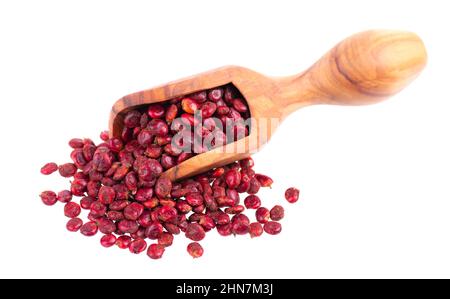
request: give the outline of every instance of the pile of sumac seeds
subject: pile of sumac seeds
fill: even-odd
[[[55,172],[71,180],[67,190],[42,192],[40,196],[43,203],[50,206],[59,202],[64,205],[63,212],[69,218],[66,224],[67,230],[89,236],[101,233],[100,244],[105,247],[116,246],[136,254],[146,251],[150,258],[159,259],[172,244],[176,235],[183,234],[192,241],[187,247],[187,251],[193,258],[202,257],[204,250],[200,243],[208,232],[216,230],[221,236],[248,235],[252,238],[261,236],[264,232],[270,235],[280,234],[282,227],[280,221],[284,216],[283,206],[264,207],[258,195],[260,188],[271,187],[273,180],[268,176],[254,172],[254,161],[250,157],[187,179],[172,182],[162,175],[164,171],[196,155],[247,136],[250,129],[246,121],[250,116],[248,107],[240,92],[231,85],[227,85],[126,112],[123,118],[124,128],[119,137],[112,137],[105,131],[100,134],[101,143],[97,144],[90,139],[75,138],[69,141],[71,162],[61,164],[47,163],[41,169],[42,174],[49,175]],[[299,189],[289,188],[284,195],[289,204],[299,199]],[[83,220],[81,214],[84,209],[87,215]]]

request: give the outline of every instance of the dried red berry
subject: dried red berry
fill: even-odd
[[[194,258],[198,258],[202,256],[204,251],[201,245],[197,242],[193,242],[189,244],[188,243],[187,249],[188,253]]]
[[[164,223],[164,227],[167,231],[167,232],[171,234],[176,235],[180,234],[181,230],[180,228],[184,225],[182,221],[179,221],[178,226],[176,224],[168,223]]]
[[[248,233],[250,221],[249,221],[248,217],[242,214],[237,214],[232,218],[231,223],[231,230],[233,234],[238,235],[243,235]]]
[[[112,220],[104,218],[100,218],[96,221],[97,223],[97,225],[100,232],[104,234],[109,234],[114,233],[117,229],[115,224]]]
[[[254,177],[250,180],[250,185],[248,191],[247,189],[247,193],[251,194],[255,194],[259,192],[261,185],[258,180]]]
[[[248,195],[244,200],[244,204],[247,209],[258,209],[261,205],[261,201],[259,197],[255,195]]]
[[[163,106],[159,104],[153,104],[148,107],[148,114],[150,118],[154,119],[158,119],[163,117],[164,116],[165,110]]]
[[[76,138],[74,138],[70,140],[68,144],[69,144],[69,146],[75,149],[78,148],[82,148],[84,145],[84,143],[82,139]]]
[[[116,195],[115,192],[114,188],[106,186],[102,186],[99,191],[98,196],[100,202],[106,205],[111,204],[114,200]]]
[[[219,178],[220,177],[225,173],[225,169],[223,167],[217,168],[213,171],[212,170],[211,177],[215,178]]]
[[[138,143],[142,146],[147,146],[151,144],[153,140],[153,135],[148,129],[144,129],[138,134],[137,139]]]
[[[157,259],[161,258],[164,253],[165,249],[165,247],[159,244],[152,244],[148,247],[147,254],[148,256],[153,259]]]
[[[147,127],[148,131],[151,132],[149,133],[158,137],[163,137],[167,135],[169,131],[169,127],[168,126],[163,120],[158,119],[154,119],[150,121]]]
[[[127,220],[121,220],[118,224],[118,229],[123,233],[130,233],[130,234],[134,233],[139,229],[139,225],[135,222],[137,221]]]
[[[129,248],[130,252],[134,254],[138,254],[142,252],[147,248],[147,244],[146,241],[140,238],[134,240],[130,243]]]
[[[75,179],[71,184],[71,188],[70,190],[73,195],[78,196],[83,196],[86,194],[84,194],[86,190],[87,186],[87,181],[83,179]]]
[[[153,194],[153,189],[151,188],[141,188],[136,192],[135,196],[135,200],[139,201],[140,202],[144,202],[152,198]]]
[[[155,240],[161,237],[161,236],[163,232],[163,226],[158,222],[153,222],[151,225],[146,228],[145,235],[150,239]]]
[[[205,231],[208,231],[216,227],[214,220],[211,217],[207,215],[204,215],[200,217],[199,224],[203,227]]]
[[[269,221],[270,217],[270,212],[267,208],[263,207],[261,207],[257,209],[255,213],[256,217],[256,220],[261,223],[265,223]]]
[[[271,235],[275,235],[280,233],[282,229],[282,227],[280,223],[271,221],[264,224],[264,231],[269,234]]]
[[[125,208],[123,213],[126,219],[131,220],[136,220],[140,217],[144,210],[144,206],[136,202],[134,202],[125,207]]]
[[[245,207],[241,205],[235,205],[237,206],[230,207],[225,209],[225,213],[230,214],[237,214],[242,213],[245,209]]]
[[[192,206],[194,207],[199,206],[203,204],[203,197],[200,193],[195,192],[187,194],[186,199],[187,203]]]
[[[263,232],[263,228],[261,224],[262,223],[256,222],[249,224],[249,233],[252,238],[261,236]]]
[[[66,178],[71,177],[76,173],[77,169],[77,167],[72,163],[68,163],[60,165],[58,169],[61,176]]]
[[[85,160],[84,154],[82,149],[74,149],[70,155],[70,156],[76,167],[82,169],[87,163],[86,158]]]
[[[74,202],[68,202],[64,207],[64,213],[66,217],[73,218],[77,217],[81,212],[81,208],[80,208],[79,204],[78,204]]]
[[[155,188],[155,192],[158,197],[161,198],[165,198],[169,196],[172,188],[172,183],[169,179],[164,177],[160,177],[156,182]]]
[[[163,245],[161,246],[167,247],[172,245],[174,237],[173,236],[171,233],[164,232],[159,238],[158,240],[158,244]]]
[[[233,105],[234,109],[238,111],[239,112],[244,113],[242,112],[247,112],[248,110],[246,103],[241,99],[234,99],[233,101]]]
[[[133,194],[137,192],[138,179],[137,178],[135,173],[133,172],[129,172],[125,177],[125,184],[126,186]]]
[[[161,165],[157,160],[153,159],[147,159],[142,163],[144,164],[140,165],[137,172],[140,178],[145,181],[149,181],[160,176],[163,170],[163,169]],[[127,176],[131,174],[129,172],[129,174]]]
[[[90,207],[90,213],[95,217],[100,217],[104,216],[107,210],[107,208],[105,205],[98,201],[96,201],[92,203]]]
[[[42,173],[40,174],[49,175],[58,170],[58,167],[56,163],[50,162],[52,163],[48,163],[43,166],[40,171]]]
[[[107,218],[113,221],[119,221],[124,219],[124,216],[122,212],[116,211],[108,211],[106,214]]]
[[[111,166],[113,161],[113,158],[109,149],[105,147],[98,147],[94,154],[92,161],[93,163],[92,165],[94,170],[96,170],[100,172],[104,172],[108,170]]]
[[[194,241],[201,241],[205,236],[205,232],[203,228],[200,224],[196,223],[191,223],[187,226],[185,234],[187,236],[186,237]]]
[[[170,206],[162,206],[159,210],[158,212],[159,216],[158,218],[163,222],[165,222],[173,220],[177,215],[177,210],[174,208]]]
[[[129,246],[132,241],[131,237],[127,236],[123,235],[125,236],[119,236],[117,239],[115,244],[120,248],[123,249],[129,248]]]
[[[223,98],[223,89],[221,88],[217,88],[210,90],[208,93],[208,97],[211,101],[216,102]]]
[[[262,188],[263,187],[271,187],[272,183],[273,185],[273,180],[269,177],[265,175],[260,174],[256,174],[255,177],[259,182]]]
[[[102,131],[100,134],[100,139],[104,141],[107,141],[109,138],[109,132],[107,131]]]
[[[227,223],[229,224],[219,225],[217,225],[217,229],[218,233],[222,236],[228,236],[232,234],[232,227],[231,223]]]
[[[168,107],[166,112],[165,119],[168,124],[172,123],[172,122],[176,117],[178,113],[178,107],[174,104],[173,104]]]
[[[93,235],[99,231],[105,235],[100,239],[101,246],[109,247],[116,243],[119,248],[128,248],[133,253],[140,253],[147,248],[146,238],[157,240],[158,244],[148,246],[147,254],[152,258],[161,258],[165,247],[172,245],[174,235],[184,232],[186,237],[194,241],[202,240],[207,232],[215,228],[221,236],[250,234],[252,238],[260,236],[265,229],[270,234],[277,234],[282,229],[280,224],[268,220],[281,220],[285,211],[278,205],[270,211],[261,207],[261,200],[255,194],[263,187],[270,187],[273,182],[270,177],[255,173],[253,160],[248,158],[175,183],[161,176],[163,171],[172,168],[197,154],[249,135],[249,127],[244,126],[244,120],[250,117],[249,109],[238,90],[230,85],[199,91],[187,96],[175,98],[163,103],[154,104],[128,112],[123,117],[124,127],[117,137],[110,137],[107,131],[101,133],[102,144],[96,145],[89,139],[72,139],[69,143],[73,149],[70,156],[74,163],[69,163],[58,166],[54,163],[48,163],[40,170],[44,174],[50,174],[57,169],[65,177],[73,177],[70,190],[61,191],[57,196],[49,190],[40,195],[44,203],[51,205],[58,200],[65,203],[64,212],[67,217],[77,217],[82,209],[89,209],[88,222],[84,224],[80,218],[72,218],[67,224],[67,229],[73,231],[81,230],[82,235]],[[187,248],[192,257],[200,257],[204,252],[199,243],[193,242]],[[250,224],[249,218],[243,214],[245,209],[256,209],[257,222]],[[225,136],[227,132],[223,126],[233,123],[231,136]],[[240,193],[248,193],[243,205],[240,204]],[[73,196],[81,196],[80,205],[71,201]]]
[[[230,217],[229,215],[225,213],[222,213],[218,215],[216,221],[218,225],[222,225],[230,223]]]
[[[207,92],[205,91],[197,91],[197,92],[190,94],[188,97],[194,100],[199,103],[202,103],[207,100]]]
[[[97,224],[95,222],[91,221],[90,221],[81,226],[80,231],[83,235],[88,236],[92,236],[96,234],[98,230]]]
[[[73,218],[69,220],[66,225],[67,230],[71,232],[76,232],[82,227],[83,223],[83,221],[79,218]]]
[[[241,175],[239,171],[235,169],[231,169],[225,173],[225,181],[229,188],[233,189],[238,187],[241,181]]]
[[[109,235],[104,235],[100,240],[101,245],[106,248],[110,247],[116,244],[117,239],[116,238],[113,234],[107,234]]]
[[[58,191],[57,200],[63,203],[67,203],[71,201],[72,199],[72,193],[68,190],[63,190],[59,192]]]
[[[134,128],[139,126],[140,125],[141,115],[138,111],[131,111],[127,113],[124,118],[124,125],[129,128]]]
[[[189,98],[186,98],[182,100],[181,105],[182,108],[186,113],[193,114],[195,113],[195,111],[199,110],[199,106],[197,102]]]
[[[244,159],[239,162],[241,167],[244,168],[250,168],[254,167],[254,161],[251,157],[247,157],[249,158]]]
[[[290,203],[294,203],[298,201],[300,192],[297,188],[291,187],[286,190],[285,195],[286,200]]]
[[[284,208],[281,206],[279,205],[275,205],[270,211],[270,218],[274,221],[278,221],[284,218]]]
[[[92,197],[88,196],[87,197],[83,197],[80,201],[80,205],[82,209],[90,209],[91,206],[94,201],[94,199]]]
[[[40,194],[41,199],[44,204],[49,206],[54,205],[57,201],[57,196],[55,192],[51,191],[45,191]]]
[[[211,117],[216,112],[217,106],[215,103],[211,102],[207,101],[209,102],[206,102],[202,105],[200,110],[201,112],[202,117],[205,119]]]

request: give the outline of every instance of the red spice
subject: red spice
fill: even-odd
[[[256,220],[261,223],[265,223],[269,221],[270,217],[270,212],[267,208],[263,207],[261,207],[257,209],[255,214],[256,216]]]
[[[71,201],[72,199],[72,193],[68,190],[63,190],[59,192],[58,191],[57,200],[62,203],[67,203]]]
[[[103,216],[107,212],[107,208],[105,205],[98,201],[96,201],[92,203],[90,207],[90,213],[95,217],[99,217]]]
[[[102,131],[100,134],[100,139],[104,141],[107,141],[109,138],[109,132],[107,131]]]
[[[281,206],[279,205],[275,205],[270,211],[270,218],[274,221],[278,221],[284,218],[284,208]]]
[[[123,233],[127,233],[131,234],[136,232],[139,228],[138,223],[137,225],[136,221],[128,220],[122,220],[118,223],[118,227],[119,231]]]
[[[217,229],[218,233],[222,236],[228,236],[232,234],[232,226],[229,222],[228,224],[221,225],[217,225]]]
[[[49,175],[58,170],[58,167],[56,163],[50,162],[52,163],[48,163],[43,166],[40,171],[42,173],[40,174]]]
[[[76,138],[74,138],[70,140],[68,144],[69,144],[69,146],[75,149],[78,148],[82,148],[84,145],[84,143],[82,139]]]
[[[260,183],[261,187],[271,187],[272,183],[273,185],[273,180],[269,177],[265,175],[261,174],[256,174],[255,177],[258,181]]]
[[[148,247],[147,254],[148,256],[153,259],[160,259],[164,253],[165,249],[166,248],[162,245],[158,244],[152,244]]]
[[[76,173],[77,169],[76,165],[72,163],[65,163],[67,164],[60,165],[58,169],[61,176],[62,176],[67,178],[72,176]]]
[[[88,210],[90,209],[92,204],[94,201],[94,199],[93,198],[89,196],[87,196],[83,197],[80,201],[80,205],[82,209]]]
[[[171,246],[173,242],[174,237],[173,236],[171,233],[164,232],[158,239],[158,244],[159,244],[165,247]]]
[[[111,204],[114,200],[116,195],[115,192],[114,188],[107,186],[102,186],[99,190],[98,197],[100,202],[106,205]]]
[[[244,201],[245,207],[248,209],[258,209],[261,205],[261,201],[259,197],[255,195],[250,195],[246,197]]]
[[[159,104],[153,104],[155,105],[150,105],[148,108],[148,114],[150,118],[157,119],[162,118],[164,115],[165,110],[163,106]]]
[[[146,228],[145,235],[150,239],[155,240],[161,237],[164,228],[163,227],[159,222],[153,222]]]
[[[202,226],[196,223],[191,223],[187,226],[185,234],[187,236],[186,237],[194,241],[201,241],[205,236],[205,232]]]
[[[252,238],[261,236],[263,232],[263,228],[261,224],[262,223],[256,222],[255,223],[251,223],[249,226],[249,233],[251,237]]]
[[[288,189],[287,189],[285,193],[285,197],[288,202],[293,203],[297,202],[299,198],[299,195],[300,191],[296,188],[292,187]]]
[[[229,171],[225,173],[225,181],[227,184],[229,188],[233,189],[238,187],[241,181],[241,175],[239,171],[235,169],[230,169]]]
[[[131,237],[123,235],[118,237],[115,244],[119,247],[119,248],[124,249],[128,248],[132,240]]]
[[[73,218],[69,220],[66,225],[67,230],[71,232],[76,232],[82,227],[83,223],[83,221],[79,218]]]
[[[52,191],[45,191],[40,194],[41,199],[44,204],[49,206],[54,205],[57,201],[57,194]]]
[[[269,234],[274,235],[278,234],[281,232],[282,228],[281,224],[277,222],[271,221],[270,221],[264,224],[264,231]]]
[[[113,234],[109,234],[102,236],[102,238],[100,240],[101,245],[106,248],[110,247],[116,244],[117,239],[116,238]]]
[[[184,231],[186,238],[196,241],[188,245],[188,251],[194,258],[203,255],[203,248],[196,242],[204,239],[206,232],[216,229],[221,236],[250,234],[251,238],[260,236],[264,230],[269,234],[278,234],[281,230],[281,224],[269,220],[281,220],[285,214],[282,206],[276,206],[270,210],[261,207],[261,199],[256,195],[261,187],[271,187],[273,180],[268,176],[255,173],[253,159],[249,158],[220,167],[194,177],[174,183],[160,174],[199,153],[249,135],[249,129],[239,123],[234,129],[234,137],[226,136],[222,126],[232,121],[242,121],[250,116],[248,107],[237,89],[229,85],[177,98],[130,111],[123,116],[124,126],[118,137],[110,138],[108,131],[101,132],[100,137],[103,142],[97,145],[90,139],[74,138],[68,142],[73,149],[70,155],[72,162],[59,165],[48,163],[41,168],[41,173],[47,175],[58,170],[63,177],[73,177],[69,190],[64,190],[56,194],[51,191],[42,192],[41,199],[47,205],[52,205],[59,201],[65,203],[64,214],[71,218],[66,225],[69,231],[81,231],[82,235],[91,236],[100,231],[103,235],[100,241],[102,246],[109,247],[115,244],[120,248],[127,248],[133,253],[140,253],[147,248],[146,238],[157,240],[158,244],[151,244],[147,250],[148,256],[155,259],[163,255],[165,248],[172,245],[174,236]],[[299,190],[291,187],[285,195],[289,202],[298,201]],[[255,215],[258,222],[250,223],[250,219],[244,215],[246,209],[257,209]],[[78,216],[83,208],[89,211],[88,222],[84,223]],[[197,144],[194,139],[205,141],[208,136],[213,137],[208,144]],[[242,205],[240,193],[248,193],[244,200]],[[82,197],[78,205],[76,201],[76,196]],[[193,131],[195,125],[199,130]]]
[[[202,256],[204,251],[202,246],[197,242],[193,242],[189,244],[188,243],[187,249],[188,253],[194,258],[198,258]]]
[[[74,202],[68,202],[64,207],[64,215],[70,218],[74,218],[78,216],[80,214],[81,210],[80,205]]]
[[[144,210],[144,206],[136,202],[134,202],[125,207],[125,208],[123,213],[126,219],[131,220],[137,220],[142,214]]]
[[[140,238],[137,238],[130,243],[129,248],[130,252],[136,254],[138,254],[142,252],[147,248],[147,244],[146,241]]]
[[[97,224],[95,222],[91,221],[86,223],[81,226],[80,231],[83,235],[88,236],[92,236],[96,234],[98,230]]]
[[[115,232],[116,232],[117,228],[115,224],[112,220],[108,219],[102,217],[102,218],[97,219],[96,222],[98,226],[99,231],[104,234],[111,234]]]

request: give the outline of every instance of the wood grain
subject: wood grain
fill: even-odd
[[[269,77],[245,68],[236,66],[228,66],[169,83],[164,85],[125,96],[114,104],[110,117],[110,132],[115,136],[119,136],[123,125],[123,114],[137,106],[163,101],[197,91],[231,83],[237,87],[248,102],[252,118],[255,119],[249,136],[236,142],[194,157],[165,172],[163,175],[173,180],[184,178],[245,158],[262,147],[270,138],[280,123],[276,123],[267,134],[259,134],[259,120],[275,118],[281,121],[294,111],[305,106],[317,104],[357,105],[372,104],[383,100],[403,89],[419,74],[426,64],[427,56],[424,44],[418,36],[410,32],[379,30],[371,30],[354,35],[344,40],[332,49],[305,72],[293,76],[277,78]],[[245,148],[240,153],[234,152],[235,147]]]

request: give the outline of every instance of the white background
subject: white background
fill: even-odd
[[[0,5],[0,101],[1,105],[0,192],[0,277],[72,277],[95,278],[111,277],[162,278],[359,278],[450,277],[450,113],[449,84],[450,23],[445,1],[224,1],[165,1],[2,1]],[[70,151],[66,142],[72,137],[91,137],[98,141],[98,133],[106,128],[111,105],[122,95],[227,64],[241,65],[269,75],[290,75],[304,70],[343,37],[371,28],[403,29],[417,32],[428,47],[429,63],[422,75],[400,94],[381,104],[357,108],[320,106],[305,108],[292,115],[263,150],[255,156],[257,172],[270,174],[275,180],[274,188],[261,194],[267,206],[282,202],[287,211],[281,235],[251,240],[245,237],[223,238],[212,232],[202,243],[206,252],[201,259],[193,260],[186,252],[187,239],[180,235],[161,261],[150,260],[145,254],[135,256],[116,248],[104,249],[99,244],[99,236],[89,238],[67,232],[61,204],[51,207],[43,206],[38,195],[47,188],[58,191],[66,186],[66,181],[57,175],[46,177],[40,175],[39,169],[46,161],[67,162]],[[293,184],[301,189],[301,201],[290,206],[283,198],[284,190]]]

